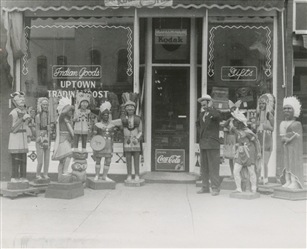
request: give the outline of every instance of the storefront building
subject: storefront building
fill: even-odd
[[[240,108],[245,110],[251,126],[254,124],[258,97],[264,93],[272,93],[276,98],[274,142],[273,153],[269,163],[269,177],[276,177],[282,168],[281,158],[277,156],[281,150],[278,134],[278,126],[283,118],[281,101],[293,87],[287,80],[285,45],[285,3],[281,0],[226,1],[198,0],[187,1],[181,0],[141,0],[47,1],[2,1],[2,10],[6,40],[2,42],[8,55],[6,70],[7,83],[2,91],[3,96],[2,113],[4,121],[10,107],[8,97],[10,91],[20,90],[26,92],[26,106],[36,107],[36,98],[44,96],[54,100],[59,94],[58,88],[62,90],[61,94],[73,97],[77,90],[90,89],[93,95],[92,112],[96,115],[100,103],[107,99],[112,103],[112,119],[118,118],[120,114],[121,96],[122,92],[138,92],[139,98],[137,112],[142,118],[144,125],[143,157],[141,171],[184,172],[199,173],[198,138],[195,123],[200,107],[196,100],[204,93],[210,94],[215,100],[215,106],[223,112],[228,110],[228,100],[234,101],[242,100]],[[110,174],[125,174],[126,170],[123,155],[120,131],[115,137],[114,154]],[[10,160],[2,141],[2,172],[8,177]],[[35,145],[29,153],[28,164],[35,164]],[[5,129],[10,125],[5,123],[2,130],[2,140],[6,139]],[[93,166],[95,162],[89,161],[89,167]]]

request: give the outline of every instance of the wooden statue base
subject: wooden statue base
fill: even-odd
[[[10,190],[21,190],[28,189],[29,187],[29,182],[7,182],[7,189]]]
[[[6,188],[4,185],[4,187],[0,189],[0,194],[4,196],[5,197],[9,197],[12,199],[13,199],[18,196],[22,195],[26,195],[37,196],[37,195],[40,191],[38,189],[31,187],[30,186],[28,182],[23,183],[21,182],[8,182]]]
[[[281,184],[275,183],[268,183],[264,184],[258,184],[257,189],[259,193],[264,194],[272,194],[274,192],[274,188],[279,187],[281,187]]]
[[[240,193],[230,193],[230,198],[244,199],[248,200],[260,198],[260,194],[256,192],[257,193],[247,192],[244,192]]]
[[[95,190],[110,189],[115,189],[116,187],[116,182],[112,181],[112,180],[110,181],[98,179],[96,182],[93,177],[88,177],[86,183],[87,187],[88,187]]]
[[[125,186],[130,187],[140,187],[145,185],[145,181],[144,179],[140,179],[138,182],[134,181],[135,180],[129,181],[125,180]]]
[[[234,179],[224,178],[220,186],[220,189],[227,190],[234,190],[236,189],[236,185]]]
[[[84,188],[82,183],[80,182],[75,182],[71,183],[51,183],[49,184],[45,194],[46,199],[47,198],[68,199],[73,199],[84,195]]]
[[[283,199],[288,200],[294,200],[292,201],[299,200],[307,200],[307,190],[305,189],[291,189],[280,187],[275,187],[274,190],[272,197],[275,198]]]
[[[48,185],[50,183],[50,179],[49,178],[47,179],[41,178],[43,179],[34,179],[33,182],[34,184],[41,185],[41,186],[44,185]]]

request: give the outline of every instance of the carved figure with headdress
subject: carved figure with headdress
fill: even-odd
[[[274,130],[274,126],[275,104],[275,97],[269,93],[265,93],[259,97],[258,101],[257,110],[257,118],[256,125],[257,135],[260,142],[261,148],[261,158],[260,163],[257,169],[258,178],[261,178],[258,180],[264,184],[268,183],[268,164],[271,154],[273,146],[273,139],[272,134]]]
[[[234,177],[236,185],[236,189],[235,192],[242,192],[241,182],[242,176],[241,171],[245,172],[243,176],[244,178],[248,176],[251,184],[251,191],[255,193],[257,189],[257,178],[255,168],[257,162],[260,158],[260,145],[256,135],[247,127],[247,119],[243,113],[237,109],[231,113],[234,118],[232,130],[236,135],[236,150],[234,158]]]
[[[123,127],[124,137],[123,148],[127,163],[127,182],[132,182],[132,158],[133,156],[135,175],[134,182],[139,182],[140,180],[139,174],[140,156],[142,152],[142,121],[140,117],[135,114],[138,97],[138,93],[130,93],[126,92],[122,94],[123,105],[125,109],[125,112],[122,112],[120,119],[114,120],[112,122],[114,125]]]
[[[74,117],[73,121],[75,122],[74,125],[74,151],[78,151],[78,148],[79,138],[81,138],[82,144],[82,152],[86,152],[87,136],[88,136],[89,124],[88,126],[89,120],[90,110],[88,109],[90,102],[91,97],[91,93],[87,92],[77,92],[76,96],[75,111]]]
[[[36,128],[36,135],[37,133],[36,142],[37,161],[36,176],[36,180],[49,179],[48,175],[50,156],[50,145],[51,141],[50,136],[50,126],[49,113],[48,115],[49,109],[49,99],[45,97],[40,97],[37,102],[37,114],[35,118]],[[43,166],[43,176],[40,174]]]
[[[107,177],[109,171],[113,150],[113,141],[114,133],[116,126],[110,122],[111,110],[111,106],[110,102],[106,101],[100,105],[99,112],[99,121],[94,125],[93,132],[94,136],[91,141],[91,146],[93,150],[93,158],[95,161],[95,176],[93,180],[98,181],[99,179],[109,181],[111,180]],[[102,175],[100,177],[101,165],[101,160],[104,156],[104,163]]]
[[[8,149],[11,155],[12,161],[12,171],[11,182],[29,182],[26,178],[27,166],[27,160],[28,144],[31,140],[31,139],[28,133],[28,123],[31,118],[27,112],[25,106],[25,93],[18,91],[10,95],[12,102],[15,108],[11,111],[9,115],[11,118],[11,127],[10,131]]]
[[[58,182],[72,182],[72,176],[68,173],[68,169],[72,155],[72,151],[71,146],[73,139],[74,133],[71,119],[72,119],[74,107],[71,104],[71,98],[63,97],[59,100],[59,104],[57,108],[58,114],[59,116],[56,125],[56,138],[54,148],[54,153],[51,160],[55,160],[59,161],[58,172]]]
[[[285,188],[296,189],[304,189],[304,180],[303,157],[303,137],[302,126],[300,122],[295,119],[300,116],[301,110],[301,103],[295,96],[284,98],[283,103],[284,121],[281,122],[279,129],[281,140],[283,147],[283,168],[282,175],[280,180],[283,185],[281,186]]]

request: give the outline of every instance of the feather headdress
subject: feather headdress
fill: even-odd
[[[65,106],[67,106],[71,105],[71,99],[67,97],[62,97],[61,99],[60,97],[59,103],[57,107],[58,114],[61,114]]]
[[[242,112],[238,109],[234,110],[236,111],[231,112],[232,116],[237,120],[241,122],[246,126],[247,126],[247,119],[243,113],[244,112]]]
[[[111,103],[107,101],[101,104],[99,110],[100,108],[100,113],[103,114],[107,114],[105,113],[109,114],[111,109]]]
[[[283,103],[283,107],[287,106],[287,105],[291,106],[294,110],[294,117],[299,117],[301,112],[301,104],[299,100],[298,100],[296,96],[290,96],[292,97],[288,97],[284,98]]]
[[[82,101],[87,101],[89,105],[90,103],[91,93],[89,92],[77,92],[76,97],[76,108],[80,108],[80,105]]]
[[[39,99],[38,97],[37,104],[37,112],[40,113],[42,112],[42,107],[41,107],[44,102],[47,102],[45,103],[49,104],[49,99],[45,97],[40,97]]]
[[[261,95],[258,100],[258,103],[262,102],[264,102],[266,104],[266,108],[265,112],[268,113],[268,112],[272,114],[274,117],[275,111],[275,99],[274,95],[273,95],[269,93],[264,93],[266,94]],[[258,104],[257,109],[257,113],[260,113],[259,104]]]
[[[128,105],[131,105],[136,106],[136,103],[138,99],[139,95],[138,93],[134,93],[130,92],[131,93],[126,92],[122,94],[122,100],[125,107]]]

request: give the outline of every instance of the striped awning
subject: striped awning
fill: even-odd
[[[88,1],[80,0],[5,0],[1,0],[2,9],[9,12],[14,11],[35,11],[39,10],[44,11],[54,10],[52,11],[63,10],[69,11],[72,10],[89,10],[113,8],[129,8],[133,7],[138,8],[174,8],[172,9],[181,8],[206,8],[210,9],[214,8],[223,9],[259,10],[272,11],[282,11],[284,8],[284,0],[86,0]]]

